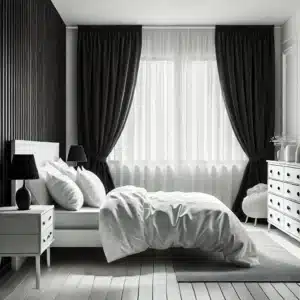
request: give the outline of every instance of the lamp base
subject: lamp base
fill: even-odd
[[[31,202],[31,196],[30,192],[26,187],[24,183],[23,185],[16,193],[16,203],[19,210],[29,210]]]

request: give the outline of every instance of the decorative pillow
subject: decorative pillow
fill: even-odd
[[[77,173],[76,182],[79,187],[81,190],[84,196],[84,202],[87,206],[96,207],[100,207],[103,202],[106,198],[106,192],[102,182],[101,181],[97,175],[96,175],[92,172],[87,170],[82,167],[82,169],[77,168]]]
[[[53,203],[53,200],[49,193],[46,185],[47,175],[48,173],[61,174],[59,171],[49,164],[47,163],[42,167],[38,169],[39,175],[39,179],[31,180],[26,180],[26,185],[32,195],[32,203],[38,205],[48,205]]]
[[[72,167],[68,166],[60,157],[58,161],[49,161],[49,165],[50,164],[53,166],[63,174],[67,176],[73,180],[74,182],[76,179],[76,170]]]
[[[79,210],[83,205],[84,199],[83,195],[81,191],[74,181],[67,176],[63,174],[54,174],[48,173],[47,178],[46,184],[50,194],[56,203],[62,207],[68,210]]]

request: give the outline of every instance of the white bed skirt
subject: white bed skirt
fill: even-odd
[[[225,205],[231,209],[242,179],[247,161],[223,163],[214,163],[200,162],[192,165],[182,164],[175,167],[167,163],[154,164],[150,165],[142,162],[134,164],[130,163],[114,161],[109,161],[110,168],[116,187],[127,185],[134,185],[140,187],[144,187],[148,192],[163,191],[168,192],[172,191],[193,192],[201,192],[213,195],[223,202]]]

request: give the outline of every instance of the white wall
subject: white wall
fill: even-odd
[[[300,105],[299,101],[300,91],[300,46],[300,10],[285,23],[282,29],[282,46],[283,68],[282,72],[283,74],[283,101],[282,99],[283,113],[282,123],[283,129],[283,134],[290,136],[296,136],[300,138]]]
[[[77,134],[77,30],[67,29],[66,34],[66,151],[67,156],[69,149],[70,145],[78,143]]]

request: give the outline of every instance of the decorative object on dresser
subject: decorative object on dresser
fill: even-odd
[[[30,208],[31,200],[31,195],[29,191],[25,185],[25,180],[38,179],[39,175],[36,165],[34,155],[30,154],[15,154],[12,160],[9,171],[10,179],[15,180],[23,180],[23,186],[17,190],[16,195],[16,203],[19,210],[27,210]]]
[[[78,164],[79,163],[87,162],[87,159],[83,146],[79,145],[71,145],[69,151],[67,161],[71,162],[75,162],[77,168]]]
[[[275,161],[268,161],[268,218],[269,230],[272,224],[273,225],[297,240],[300,241],[300,164],[296,163],[281,162]]]
[[[46,205],[42,206],[38,205],[32,205],[30,210],[18,210],[15,206],[7,207],[0,207],[0,257],[27,257],[34,256],[36,265],[36,288],[40,289],[40,257],[46,249],[47,251],[47,264],[50,268],[50,247],[54,240],[53,233],[53,213],[54,205]]]

